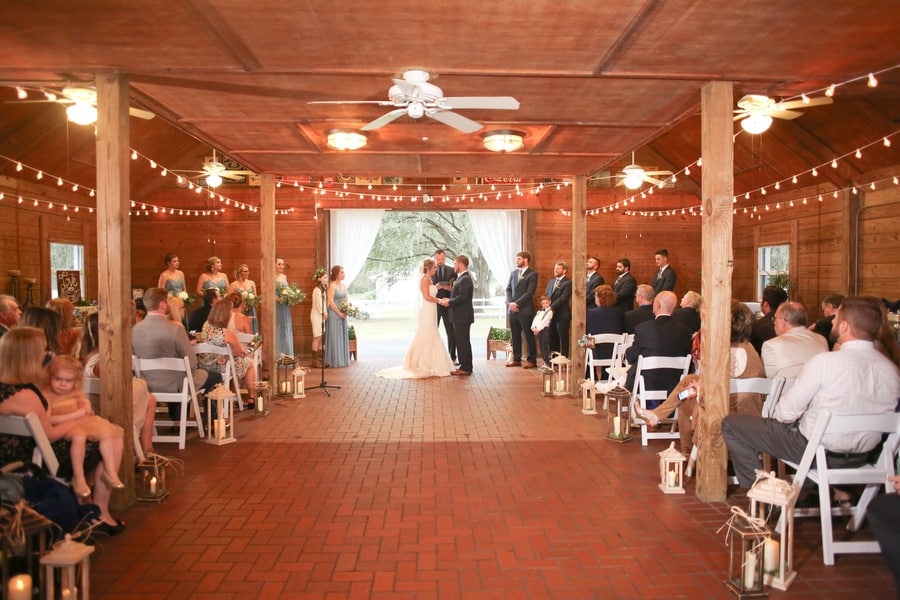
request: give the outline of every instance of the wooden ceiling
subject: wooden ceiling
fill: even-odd
[[[873,90],[864,79],[839,86],[832,105],[805,108],[800,119],[776,122],[763,136],[737,135],[735,157],[736,193],[740,194],[803,171],[900,130],[900,52],[900,13],[896,0],[738,2],[703,0],[546,0],[418,2],[159,0],[79,3],[57,1],[8,3],[0,23],[0,155],[89,186],[95,179],[92,128],[68,124],[61,104],[19,102],[14,85],[55,90],[72,83],[90,84],[97,73],[119,72],[129,78],[133,103],[159,115],[150,121],[131,118],[133,148],[173,169],[198,169],[214,147],[255,172],[289,176],[355,175],[418,178],[474,176],[567,177],[620,169],[635,150],[637,163],[677,171],[700,157],[700,88],[710,80],[734,81],[736,100],[748,92],[778,97],[821,96],[826,86],[884,70]],[[315,100],[385,100],[392,80],[408,68],[426,69],[447,96],[511,95],[521,102],[519,111],[459,111],[491,129],[515,129],[526,133],[524,150],[499,155],[482,149],[480,133],[464,134],[434,120],[404,117],[370,134],[367,147],[355,152],[333,151],[325,144],[325,131],[336,127],[357,129],[392,108],[369,104],[308,104]],[[890,149],[877,146],[821,172],[821,181],[843,188],[866,174],[900,164],[899,137]],[[136,160],[132,174],[133,196],[138,199],[171,182]],[[700,173],[679,177],[678,187],[698,194]],[[0,174],[15,177],[14,162],[0,159]]]

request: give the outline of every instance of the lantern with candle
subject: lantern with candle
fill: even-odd
[[[793,569],[794,507],[798,493],[789,482],[777,478],[774,472],[756,470],[757,478],[747,495],[750,500],[750,515],[766,520],[775,512],[779,513],[774,533],[765,541],[764,558],[765,584],[786,592],[797,573]],[[781,511],[775,511],[775,507],[779,507]]]
[[[686,457],[675,448],[675,443],[673,440],[668,448],[658,453],[659,459],[660,481],[659,487],[663,493],[670,494],[684,494],[683,481],[683,465]]]
[[[764,584],[764,571],[763,552],[765,545],[765,540],[769,538],[769,532],[765,525],[765,521],[751,516],[738,507],[731,507],[732,516],[719,530],[726,529],[726,546],[729,552],[729,570],[725,585],[741,599],[768,597]]]
[[[551,355],[550,361],[555,377],[555,385],[552,389],[555,396],[566,396],[570,395],[569,387],[570,369],[571,361],[565,356],[559,353],[555,352]]]
[[[138,464],[136,480],[137,486],[137,500],[145,502],[162,502],[169,494],[166,485],[166,468],[170,463],[169,459],[155,454],[149,454],[146,459]]]
[[[551,369],[542,369],[541,374],[541,396],[552,396],[556,383],[556,373]]]
[[[632,439],[630,426],[630,406],[631,394],[624,388],[618,386],[605,393],[607,408],[607,440],[623,443],[630,441]]]
[[[43,556],[40,561],[45,568],[45,597],[49,600],[55,597],[54,591],[57,584],[56,575],[59,574],[59,581],[60,597],[68,600],[89,599],[90,570],[90,556],[96,548],[72,540],[71,535],[66,533],[65,539],[56,545],[51,552]]]
[[[293,356],[282,354],[280,358],[276,361],[276,386],[275,391],[276,395],[281,397],[286,396],[293,396],[294,392],[293,383],[293,371],[298,363]]]
[[[2,563],[2,587],[0,593],[7,592],[7,598],[18,598],[31,600],[33,582],[40,579],[39,557],[46,552],[48,537],[53,529],[57,528],[56,524],[32,509],[23,502],[13,505],[0,505],[0,563]],[[15,571],[22,574],[12,576]]]
[[[209,434],[205,439],[207,443],[215,445],[223,445],[232,443],[236,441],[234,434],[233,404],[237,397],[226,385],[219,384],[206,394],[207,425]],[[211,409],[215,405],[215,410]]]
[[[305,391],[305,376],[308,371],[307,367],[297,366],[292,372],[293,399],[306,398]]]
[[[593,383],[588,379],[582,379],[578,382],[581,391],[582,401],[582,414],[597,414],[596,403],[596,392],[597,390]]]
[[[265,416],[269,414],[268,407],[271,401],[272,395],[272,387],[267,381],[260,381],[255,384],[253,389],[254,403],[254,410],[253,414],[257,416]]]

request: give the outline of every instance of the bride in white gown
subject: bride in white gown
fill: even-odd
[[[437,288],[430,280],[437,270],[433,259],[425,259],[421,269],[422,274],[419,284],[422,303],[418,313],[416,333],[404,357],[402,367],[395,367],[378,372],[377,376],[394,379],[408,379],[449,376],[454,367],[445,343],[439,335],[437,324],[436,293]]]

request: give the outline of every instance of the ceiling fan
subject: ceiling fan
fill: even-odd
[[[405,115],[413,119],[421,119],[424,115],[465,133],[471,133],[483,128],[481,124],[452,111],[456,109],[490,109],[515,110],[519,108],[519,102],[513,97],[501,96],[444,97],[442,89],[428,82],[430,76],[428,72],[423,70],[408,70],[403,73],[402,79],[393,79],[393,83],[388,92],[389,101],[313,101],[309,104],[377,104],[383,106],[395,106],[392,110],[362,127],[366,131],[378,129]]]
[[[254,174],[235,161],[224,156],[218,157],[214,148],[212,157],[205,157],[202,170],[188,171],[195,174],[188,177],[191,179],[196,179],[203,180],[210,187],[215,188],[222,184],[224,179],[233,182],[240,183],[245,181],[248,175]],[[221,161],[217,159],[221,157]]]
[[[783,102],[779,102],[767,96],[751,94],[743,96],[737,103],[739,110],[735,110],[734,121],[740,121],[743,129],[752,134],[758,134],[767,130],[772,123],[773,118],[785,119],[789,120],[799,117],[802,113],[792,109],[821,105],[827,105],[833,103],[833,98],[826,96]]]
[[[616,185],[622,185],[631,190],[639,189],[645,182],[657,186],[663,186],[664,182],[657,178],[657,176],[667,177],[672,175],[672,171],[662,170],[648,171],[635,163],[634,152],[632,152],[632,159],[630,164],[622,169],[622,172],[616,175],[619,180]]]
[[[95,123],[97,116],[97,97],[96,90],[92,87],[80,86],[67,86],[58,92],[45,89],[40,90],[45,99],[35,100],[19,100],[23,103],[33,103],[52,102],[68,106],[66,113],[70,121],[85,125]],[[134,107],[129,107],[129,115],[146,120],[155,118],[154,113]]]

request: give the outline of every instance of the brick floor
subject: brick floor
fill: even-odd
[[[504,368],[503,362],[476,360],[474,377],[416,381],[382,380],[373,374],[393,361],[372,359],[327,372],[328,383],[342,386],[330,397],[313,388],[304,400],[277,401],[268,417],[238,416],[238,443],[218,448],[193,439],[182,452],[167,444],[157,449],[184,460],[186,473],[169,479],[172,496],[160,505],[137,505],[121,514],[128,524],[125,534],[102,541],[92,561],[93,597],[118,600],[160,598],[445,599],[730,598],[721,583],[728,564],[723,538],[715,532],[728,516],[728,503],[705,504],[691,494],[664,497],[656,486],[658,441],[643,449],[638,442],[621,445],[604,441],[605,418],[581,415],[576,398],[542,398],[537,372]],[[788,595],[792,598],[881,598],[891,596],[891,578],[879,555],[840,556],[833,568],[822,565],[817,520],[799,520],[796,564],[799,574]],[[313,373],[307,385],[318,383],[318,373]],[[788,596],[773,590],[772,599]]]

